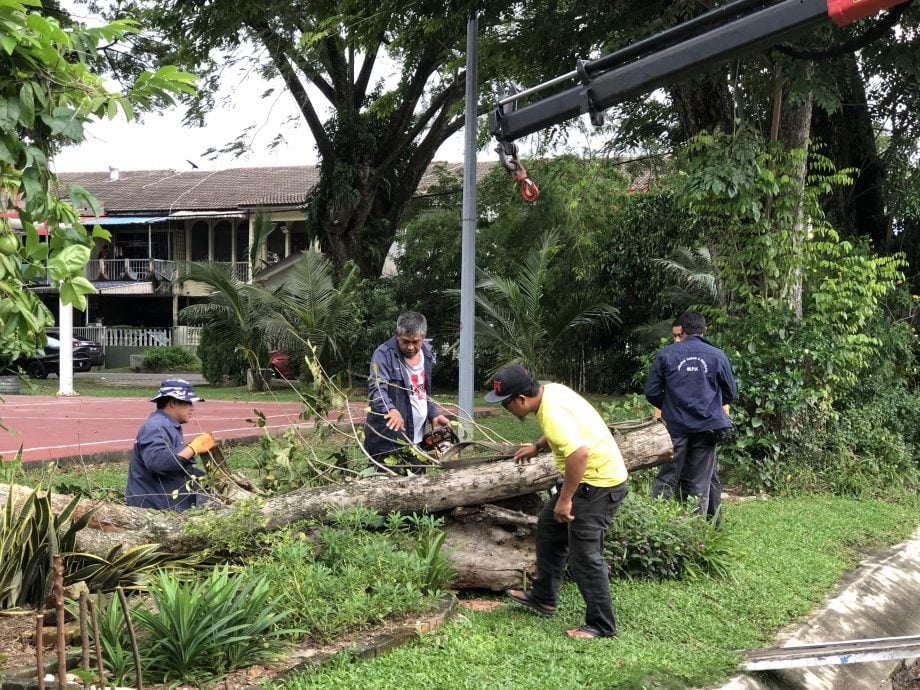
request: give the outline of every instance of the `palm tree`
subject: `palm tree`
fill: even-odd
[[[653,262],[662,267],[676,279],[677,283],[668,291],[668,295],[675,304],[687,308],[695,304],[718,304],[721,300],[720,291],[712,256],[708,247],[702,246],[697,248],[677,247],[667,259],[657,259]]]
[[[556,312],[548,313],[545,306],[545,292],[550,263],[557,247],[558,233],[551,229],[543,235],[540,245],[527,253],[518,275],[508,278],[482,271],[477,286],[477,335],[481,343],[491,348],[498,355],[488,373],[492,374],[505,365],[516,363],[524,365],[536,376],[545,376],[561,370],[560,364],[569,358],[575,333],[608,326],[619,322],[618,310],[612,305],[592,301],[590,297],[581,291],[574,291]]]
[[[338,287],[335,282],[335,274],[330,262],[319,252],[307,250],[291,270],[282,287],[270,294],[268,306],[271,312],[264,321],[267,336],[281,349],[291,353],[310,353],[328,370],[330,364],[341,359],[355,329],[360,327],[355,318],[357,311],[351,301],[352,290],[358,279],[358,273],[354,266],[345,266]]]
[[[213,263],[191,263],[183,266],[179,278],[180,282],[192,281],[204,284],[209,290],[208,301],[183,308],[179,315],[183,321],[200,324],[210,324],[224,342],[232,343],[243,356],[251,369],[261,369],[267,367],[269,358],[266,335],[266,317],[270,316],[271,294],[263,288],[242,282],[235,274],[231,266]]]
[[[677,247],[668,258],[654,260],[654,263],[661,267],[674,278],[674,282],[664,290],[664,296],[676,307],[675,316],[690,308],[703,305],[719,305],[724,301],[716,275],[716,271],[710,250],[706,245],[694,248],[686,247]],[[663,339],[670,338],[672,321],[667,319],[636,327],[633,332],[637,337],[650,343],[656,343]]]

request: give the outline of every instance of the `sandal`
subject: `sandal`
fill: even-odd
[[[599,630],[592,626],[588,625],[583,625],[578,628],[567,630],[565,634],[570,638],[575,639],[592,639],[606,637],[617,639],[617,634],[602,634]]]
[[[522,605],[527,607],[544,616],[552,616],[556,614],[556,608],[543,604],[535,599],[529,591],[523,590],[509,590],[504,591],[505,596]]]

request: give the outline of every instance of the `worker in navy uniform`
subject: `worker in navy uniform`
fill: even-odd
[[[216,442],[210,433],[201,434],[188,443],[184,440],[182,425],[190,421],[194,411],[194,403],[204,401],[195,392],[187,380],[172,378],[163,381],[157,394],[149,400],[157,406],[139,430],[135,440],[129,465],[126,495],[127,505],[162,510],[184,511],[202,503],[204,498],[199,492],[197,478],[205,473],[195,465],[195,457],[214,448]]]
[[[706,515],[709,507],[711,484],[717,461],[716,447],[721,440],[730,436],[731,424],[725,407],[733,401],[736,394],[736,386],[730,363],[724,352],[705,340],[706,324],[705,317],[697,311],[687,311],[679,318],[683,331],[683,339],[667,346],[658,353],[650,369],[645,388],[645,396],[651,404],[660,409],[674,446],[673,468],[680,468],[676,481],[676,497],[681,501],[693,495],[699,499],[698,513]]]

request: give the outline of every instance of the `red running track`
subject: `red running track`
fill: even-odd
[[[122,453],[127,461],[138,429],[156,405],[142,398],[66,397],[6,395],[0,409],[0,445],[0,458],[9,459],[23,446],[23,460],[36,462],[66,459],[92,461],[102,455],[107,456]],[[264,432],[254,425],[257,410],[264,415],[267,430],[277,432],[291,426],[313,426],[299,417],[303,406],[299,403],[268,401],[253,402],[209,400],[195,405],[192,420],[183,427],[187,440],[204,431],[211,431],[218,441],[256,436]],[[363,423],[363,405],[354,407],[352,412],[361,418],[353,420],[355,424]]]

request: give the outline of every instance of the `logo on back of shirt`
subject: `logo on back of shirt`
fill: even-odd
[[[689,373],[698,372],[708,373],[708,366],[704,359],[694,356],[685,358],[680,362],[677,368],[678,371],[685,371]]]

